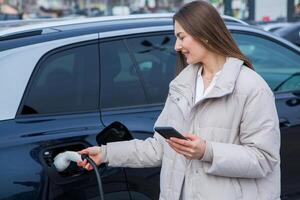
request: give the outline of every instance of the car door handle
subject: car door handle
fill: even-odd
[[[279,119],[280,127],[290,127],[291,124],[290,124],[289,120],[288,120],[284,118],[281,118]]]

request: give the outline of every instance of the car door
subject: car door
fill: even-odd
[[[292,197],[300,193],[300,163],[298,162],[300,154],[300,94],[300,55],[299,50],[295,49],[277,41],[269,37],[257,34],[233,32],[234,37],[243,53],[252,61],[255,69],[266,81],[275,94],[278,116],[280,121],[281,139],[281,182],[282,196],[283,198]]]
[[[35,68],[21,103],[16,119],[2,122],[0,126],[1,132],[1,145],[0,159],[7,162],[0,167],[1,185],[0,199],[47,199],[52,200],[65,199],[76,199],[80,200],[93,199],[98,196],[97,183],[93,172],[89,172],[79,168],[73,163],[63,172],[58,173],[53,164],[54,157],[59,153],[67,150],[76,151],[92,145],[96,145],[96,136],[103,128],[101,121],[99,107],[99,65],[98,40],[70,45],[54,50],[43,56]],[[105,199],[129,199],[124,173],[119,169],[109,169],[104,166],[100,170],[103,180],[105,195]]]
[[[124,124],[130,131],[133,137],[137,139],[145,139],[153,136],[153,125],[162,109],[167,94],[169,82],[174,75],[175,69],[175,54],[172,49],[175,41],[171,33],[144,34],[110,39],[103,39],[100,44],[101,82],[101,113],[103,122],[106,126],[114,121],[118,121]],[[158,199],[159,193],[159,178],[160,168],[154,168],[134,169],[126,168],[125,171],[127,177],[131,199]]]

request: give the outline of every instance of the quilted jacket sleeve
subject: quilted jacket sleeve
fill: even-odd
[[[145,167],[153,167],[160,166],[161,164],[163,153],[163,147],[164,139],[156,132],[153,137],[148,138],[145,140],[140,140],[136,139],[129,141],[118,142],[108,143],[105,147],[104,145],[102,149],[104,157],[104,161],[108,163],[109,166],[130,167],[138,168]],[[155,124],[156,125],[164,124],[167,120],[166,107],[165,107],[159,116]]]

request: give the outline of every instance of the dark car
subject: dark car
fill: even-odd
[[[153,136],[153,125],[163,107],[168,91],[168,85],[175,75],[175,65],[176,55],[174,51],[175,40],[171,15],[162,15],[111,17],[52,22],[45,24],[34,24],[0,31],[0,180],[0,200],[20,199],[24,200],[43,199],[51,200],[82,199],[94,199],[98,197],[97,183],[93,172],[88,172],[79,168],[73,163],[64,172],[58,172],[53,165],[53,158],[62,151],[77,151],[87,147],[111,141],[127,140],[132,138],[143,139]],[[240,48],[252,61],[256,70],[268,83],[274,92],[281,126],[281,139],[282,199],[295,198],[300,192],[300,144],[300,50],[283,39],[230,18],[224,17],[228,27]],[[132,169],[128,168],[112,168],[102,164],[99,169],[103,183],[105,199],[158,199],[159,191],[159,168]],[[129,128],[130,136],[117,133],[105,134],[101,131],[116,120]]]
[[[292,23],[289,25],[279,29],[273,32],[277,35],[284,38],[289,41],[300,47],[300,22],[295,22],[297,23]]]

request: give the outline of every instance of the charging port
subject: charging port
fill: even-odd
[[[83,169],[76,166],[78,165],[75,162],[71,162],[67,169],[61,172],[58,172],[53,164],[55,156],[59,154],[60,153],[67,151],[79,151],[89,146],[91,146],[86,143],[85,143],[79,142],[81,143],[72,143],[59,145],[48,147],[41,152],[40,155],[40,159],[44,169],[47,174],[54,182],[58,184],[62,184],[75,181],[78,177],[87,172]]]

